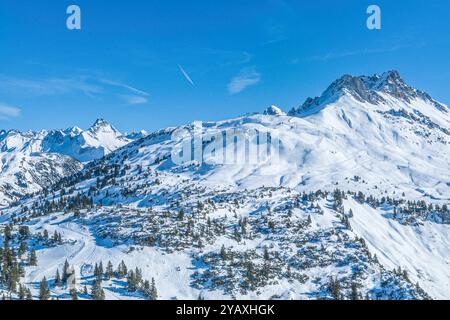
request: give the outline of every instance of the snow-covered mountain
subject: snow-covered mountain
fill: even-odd
[[[159,298],[168,299],[178,298],[297,299],[405,299],[450,298],[450,252],[448,245],[450,238],[450,116],[448,107],[406,84],[395,70],[380,75],[356,77],[346,75],[333,83],[321,97],[310,99],[287,115],[271,106],[266,112],[218,122],[194,123],[177,128],[167,128],[145,136],[85,165],[82,170],[61,180],[46,194],[37,194],[4,211],[0,221],[16,221],[17,238],[20,223],[29,226],[31,233],[29,245],[38,248],[38,266],[27,266],[24,281],[36,295],[36,284],[44,276],[53,279],[57,269],[61,269],[66,259],[74,266],[79,285],[94,288],[92,271],[96,263],[111,261],[115,268],[123,259],[130,269],[140,268],[144,279],[155,279]],[[127,280],[118,269],[114,279],[106,277],[103,284],[107,299],[144,297],[140,289],[117,286]],[[61,241],[43,241],[42,230],[63,235]],[[53,297],[67,298],[67,287],[53,287]],[[80,298],[89,299],[90,295],[80,292]]]
[[[280,116],[284,116],[287,114],[275,105],[272,105],[266,109],[263,113],[265,115]]]
[[[405,192],[413,199],[419,199],[425,196],[436,200],[447,201],[450,197],[449,147],[450,137],[450,114],[447,106],[437,102],[424,93],[408,86],[399,76],[397,72],[393,71],[380,76],[364,77],[345,76],[331,85],[320,98],[308,99],[302,107],[292,110],[289,116],[282,116],[278,111],[275,117],[271,115],[252,115],[229,120],[201,124],[195,123],[172,131],[183,129],[198,137],[204,137],[204,158],[209,158],[208,164],[198,165],[198,161],[187,162],[190,176],[209,185],[221,184],[239,189],[266,186],[295,188],[304,192],[318,187],[331,190],[338,185],[347,189],[381,195],[386,191],[400,193]],[[165,159],[162,169],[176,171],[181,169],[171,162],[172,146],[180,147],[185,140],[185,136],[174,140],[166,131],[156,138],[152,135],[141,141],[139,145],[130,145],[141,152],[147,144],[151,145],[143,156]],[[220,133],[225,133],[247,134],[250,148],[244,143],[237,143],[234,149],[239,161],[230,165],[223,165],[207,152],[215,145],[210,137]],[[258,141],[250,136],[254,131],[265,132],[274,140],[280,141],[279,153],[275,152],[260,161],[246,161],[249,150],[258,150]],[[230,151],[225,144],[215,151],[220,155]],[[355,175],[363,179],[354,180]]]
[[[57,153],[67,155],[81,162],[86,162],[100,158],[125,145],[134,140],[121,133],[110,124],[102,119],[98,119],[88,130],[84,131],[76,127],[64,130],[50,131],[42,141],[41,146],[43,152],[52,153]],[[142,133],[129,136],[132,137],[141,137]]]
[[[142,137],[143,133],[136,134],[126,137],[111,125],[104,120],[99,119],[87,130],[83,130],[77,127],[73,127],[65,130],[44,130],[37,132],[22,132],[15,130],[0,132],[0,159],[1,163],[0,178],[0,207],[27,194],[35,192],[54,184],[64,177],[74,174],[82,168],[82,163],[98,159],[125,145],[138,138]]]

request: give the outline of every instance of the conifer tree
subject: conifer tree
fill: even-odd
[[[269,259],[270,261],[270,256],[267,246],[265,246],[264,249],[264,260],[268,261]]]
[[[30,251],[28,258],[28,265],[31,266],[37,266],[37,257],[35,249],[34,249]]]
[[[26,291],[26,300],[30,300],[29,301],[33,300],[33,297],[31,293],[31,289],[30,291],[29,287]]]
[[[135,272],[132,270],[130,271],[129,272],[127,278],[127,283],[128,291],[131,292],[135,292],[137,289],[137,284]]]
[[[118,277],[119,278],[123,278],[128,274],[128,270],[126,265],[125,264],[123,260],[122,260],[118,267],[117,273]]]
[[[151,283],[151,287],[150,296],[151,300],[157,300],[158,298],[158,293],[156,287],[155,281],[153,277]]]
[[[69,271],[70,266],[67,260],[66,259],[63,267],[63,271],[62,278],[63,283],[67,284],[67,281],[69,277],[70,276]]]
[[[351,301],[352,299],[354,301],[359,300],[359,295],[357,287],[357,284],[354,282],[352,282],[351,287]]]
[[[41,282],[40,284],[39,299],[42,300],[49,300],[50,298],[50,291],[48,285],[48,283],[46,277],[44,277]]]
[[[78,294],[76,290],[75,289],[71,289],[69,292],[71,297],[71,300],[78,300]]]
[[[331,277],[328,286],[328,288],[332,297],[337,300],[341,300],[341,291],[340,284],[338,280]]]
[[[104,300],[105,298],[105,294],[101,286],[101,282],[96,279],[93,283],[91,294],[92,299],[97,300]]]
[[[49,238],[49,235],[47,230],[44,230],[43,234],[43,238],[46,242]]]
[[[28,246],[26,241],[22,241],[20,245],[18,253],[19,253],[19,257],[21,258],[26,252],[28,250]]]
[[[227,255],[226,250],[224,245],[222,245],[220,253],[221,259],[225,261],[226,259],[227,261]]]
[[[108,262],[105,273],[105,278],[106,280],[110,280],[112,277],[114,272],[112,263],[110,262],[112,261],[108,261]]]
[[[59,271],[59,269],[57,269],[55,279],[55,286],[57,287],[61,287],[62,285],[62,281]]]
[[[24,287],[21,285],[19,285],[19,292],[18,294],[19,300],[25,300],[26,295],[26,291]]]

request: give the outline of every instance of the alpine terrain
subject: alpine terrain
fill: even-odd
[[[21,132],[14,130],[0,132],[0,157],[1,161],[0,180],[0,207],[9,204],[27,194],[41,190],[54,184],[62,178],[73,174],[81,170],[82,166],[81,162],[87,162],[100,158],[142,136],[145,132],[128,136],[124,135],[104,120],[98,119],[92,127],[85,131],[77,127],[70,128],[65,130],[57,130],[34,132]]]
[[[358,77],[346,75],[332,83],[320,97],[306,99],[305,103],[287,112],[273,105],[261,113],[215,122],[196,122],[177,128],[167,128],[152,133],[122,134],[101,119],[86,132],[76,127],[62,131],[20,132],[1,132],[0,215],[1,239],[0,260],[0,296],[16,299],[366,299],[450,299],[450,124],[450,109],[427,94],[408,85],[395,70],[379,75]]]

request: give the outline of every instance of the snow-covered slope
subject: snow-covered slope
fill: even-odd
[[[85,131],[77,127],[70,128],[65,130],[57,130],[33,132],[22,132],[15,130],[0,132],[0,207],[20,198],[21,196],[38,191],[57,182],[62,178],[74,174],[82,168],[81,162],[87,162],[102,157],[134,140],[126,137],[104,120],[98,119],[92,127]],[[139,135],[132,135],[137,138],[142,137],[143,133]]]
[[[449,168],[450,140],[450,115],[448,107],[433,100],[427,95],[409,87],[399,78],[397,72],[391,72],[381,76],[344,78],[333,84],[321,98],[309,99],[301,108],[291,111],[290,116],[252,115],[224,121],[205,123],[194,123],[185,127],[162,130],[119,151],[130,155],[130,161],[142,162],[143,166],[150,165],[158,159],[158,170],[173,173],[183,172],[191,179],[200,181],[209,187],[218,184],[238,189],[252,189],[263,186],[294,188],[303,191],[320,188],[332,190],[337,186],[355,191],[363,191],[375,195],[407,193],[410,199],[428,198],[432,201],[448,201],[450,197],[450,172]],[[192,156],[192,161],[174,164],[172,154],[174,149],[178,151],[186,140],[186,134],[171,134],[186,130],[191,140],[203,139],[202,157]],[[270,145],[280,151],[261,156],[258,161],[251,161],[249,153],[261,151],[258,140],[251,135],[256,131],[266,133],[280,145]],[[246,137],[248,144],[232,142],[216,146],[212,137],[218,134],[232,136],[228,141],[234,141],[234,135],[243,141]],[[216,158],[210,151],[215,148],[215,155],[232,152],[228,159]],[[363,80],[370,79],[370,87],[365,86]],[[391,82],[398,83],[399,88],[391,86]]]
[[[91,288],[93,264],[112,260],[115,267],[122,259],[131,267],[142,267],[145,278],[155,278],[160,298],[264,298],[295,299],[338,298],[403,299],[450,298],[450,286],[448,238],[450,231],[450,116],[448,107],[434,100],[427,94],[408,86],[394,70],[384,74],[367,77],[345,76],[332,84],[321,97],[311,99],[285,116],[279,109],[270,108],[262,115],[257,114],[223,121],[203,123],[196,122],[185,126],[160,130],[122,147],[100,159],[89,162],[81,171],[60,181],[46,194],[38,194],[3,212],[3,221],[18,221],[30,227],[40,263],[28,269],[24,282],[36,289],[36,282],[44,276],[51,277],[67,258],[75,267],[81,284]],[[126,291],[123,278],[104,282],[107,298],[139,298],[138,294]],[[45,229],[63,234],[62,245],[43,246],[38,235]],[[52,296],[64,298],[68,290],[55,289]],[[193,149],[192,158],[185,158]]]

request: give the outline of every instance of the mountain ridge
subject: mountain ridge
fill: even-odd
[[[415,99],[421,99],[432,104],[438,109],[443,112],[448,113],[448,107],[436,101],[428,94],[422,91],[415,89],[407,84],[401,77],[398,71],[392,70],[380,75],[376,74],[372,76],[355,76],[347,74],[336,80],[324,91],[320,97],[308,98],[300,107],[291,109],[289,115],[294,116],[310,108],[331,103],[346,95],[350,95],[360,102],[367,102],[375,105],[387,102],[383,94],[386,94],[397,99],[410,103]]]
[[[83,130],[78,127],[72,127],[62,130],[46,130],[22,132],[18,130],[3,131],[0,135],[0,158],[2,164],[0,174],[1,178],[0,187],[0,205],[5,205],[31,192],[36,192],[57,182],[65,176],[73,174],[82,169],[82,164],[102,157],[134,140],[124,135],[103,119],[98,119],[89,129]]]

